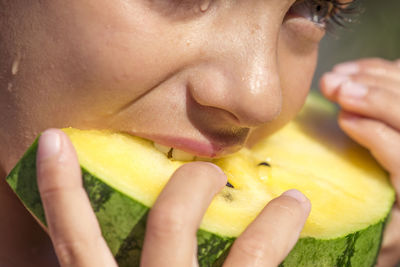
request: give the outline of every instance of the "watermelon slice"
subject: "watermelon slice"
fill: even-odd
[[[197,235],[198,239],[198,255],[200,266],[221,266],[234,240],[257,215],[267,202],[289,189],[295,188],[301,191],[311,200],[312,210],[297,245],[280,266],[354,266],[373,266],[379,250],[384,227],[394,201],[394,192],[388,180],[388,175],[365,150],[347,138],[339,129],[336,123],[333,106],[316,96],[311,96],[303,110],[297,118],[277,133],[263,140],[251,149],[245,149],[224,158],[212,160],[228,175],[229,184],[217,195],[207,211]],[[172,160],[155,148],[153,142],[124,134],[105,131],[83,131],[75,129],[64,129],[72,141],[77,151],[82,170],[84,185],[101,227],[103,235],[120,266],[139,266],[141,249],[143,244],[147,213],[173,172],[186,162]],[[46,225],[43,209],[37,187],[35,166],[37,145],[36,141],[8,176],[7,181],[25,205],[37,219]]]

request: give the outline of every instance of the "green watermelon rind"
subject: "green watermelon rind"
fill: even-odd
[[[82,167],[82,173],[84,186],[88,194],[91,204],[99,222],[103,235],[110,249],[117,260],[120,266],[139,266],[141,252],[145,230],[146,220],[149,208],[122,193],[106,184]],[[355,267],[374,266],[381,243],[385,224],[390,212],[389,208],[385,216],[380,221],[373,223],[368,227],[342,237],[326,240],[309,237],[300,238],[291,252],[280,266],[284,267],[297,266],[317,267],[332,266],[345,267],[350,266]],[[39,220],[46,226],[46,220],[36,181],[36,154],[38,143],[37,139],[8,176],[7,181],[26,207]],[[231,237],[225,237],[200,229],[197,234],[198,242],[198,257],[200,266],[221,266],[235,238]]]

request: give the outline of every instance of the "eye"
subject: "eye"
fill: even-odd
[[[345,2],[341,2],[340,0],[297,0],[292,6],[289,11],[290,14],[301,16],[308,19],[313,22],[317,25],[324,28],[330,29],[334,26],[339,26],[344,27],[347,23],[352,22],[353,15],[360,11],[358,7],[359,0],[349,0]]]

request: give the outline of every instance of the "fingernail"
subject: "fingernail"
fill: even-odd
[[[331,73],[326,73],[323,77],[326,87],[325,88],[326,93],[330,94],[329,95],[333,94],[333,93],[340,85],[349,80],[349,77],[346,75],[329,72]]]
[[[342,63],[335,66],[333,70],[338,73],[350,75],[358,73],[360,69],[359,65],[357,63],[349,62],[347,63]]]
[[[351,81],[348,81],[342,85],[340,89],[340,95],[344,96],[342,97],[360,98],[364,97],[367,93],[368,92],[368,88],[362,84]]]
[[[299,191],[294,189],[290,189],[292,190],[289,190],[283,193],[282,195],[287,196],[293,198],[302,203],[302,202],[306,202],[308,199]]]
[[[226,175],[222,169],[218,166],[211,162],[203,162],[202,164],[208,165],[215,169],[215,170],[223,176],[226,177]]]
[[[38,156],[40,160],[43,160],[52,157],[60,152],[61,142],[60,137],[58,133],[54,132],[54,130],[48,130],[44,132],[43,132],[40,137],[39,139]]]

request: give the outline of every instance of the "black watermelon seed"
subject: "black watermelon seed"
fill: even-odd
[[[226,186],[231,188],[235,188],[234,187],[231,183],[227,182]]]
[[[168,151],[167,156],[170,160],[172,158],[173,148],[172,148]]]
[[[272,166],[268,163],[266,162],[262,162],[257,165],[259,166],[265,166],[270,167]]]

